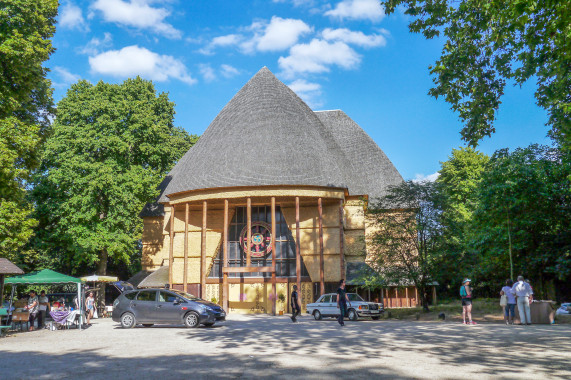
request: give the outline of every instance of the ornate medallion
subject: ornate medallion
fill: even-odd
[[[250,253],[250,258],[259,259],[266,257],[272,251],[272,242],[271,229],[270,225],[264,222],[255,221],[257,222],[252,222],[251,237],[250,247],[247,247],[247,226],[243,228],[240,234],[240,243],[243,248],[245,253]]]

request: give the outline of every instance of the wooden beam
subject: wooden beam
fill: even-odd
[[[344,246],[344,222],[343,224],[344,217],[344,213],[343,200],[340,200],[339,205],[339,223],[340,245],[340,275],[341,279],[345,279]]]
[[[173,274],[174,252],[174,227],[175,209],[174,204],[172,207],[171,205],[170,226],[169,235],[170,239],[169,252],[169,288],[172,289],[173,283]]]
[[[224,199],[224,216],[223,239],[223,266],[228,268],[228,237],[229,215],[229,203],[228,199]],[[222,306],[225,311],[228,312],[228,297],[229,293],[228,280],[228,274],[226,271],[223,275],[222,303]]]
[[[298,289],[301,293],[301,266],[300,243],[300,200],[297,196],[295,201],[296,223],[296,281]]]
[[[251,214],[251,199],[249,196],[247,199],[247,238],[246,259],[246,265],[248,268],[251,264],[250,250],[251,246],[251,229],[252,225]]]
[[[203,201],[202,220],[201,243],[201,267],[200,271],[201,287],[200,291],[201,295],[200,298],[204,298],[206,293],[206,280],[205,282],[206,276],[206,241],[207,219],[207,201]]]
[[[266,267],[260,267],[262,266],[258,267],[223,267],[222,269],[223,273],[246,273],[265,272],[274,272],[274,268],[270,266]]]
[[[419,302],[418,294],[418,290],[416,286],[415,287],[415,306],[419,306],[420,303]]]
[[[402,307],[401,302],[399,298],[398,291],[398,287],[395,287],[395,295],[396,307]]]
[[[271,235],[272,257],[272,269],[273,267],[272,276],[272,296],[273,294],[272,301],[272,313],[275,317],[276,313],[276,300],[277,296],[276,277],[276,243],[275,245],[276,239],[276,206],[275,197],[271,197]]]
[[[185,217],[184,240],[184,258],[183,271],[184,269],[183,276],[183,291],[187,293],[188,271],[188,236],[189,214],[189,203],[185,203]]]
[[[325,293],[324,280],[324,257],[323,234],[323,222],[322,199],[320,196],[318,199],[319,229],[319,244],[320,264],[319,268],[320,272],[320,292],[322,296]]]
[[[407,301],[407,307],[411,307],[410,302],[409,294],[408,291],[408,287],[406,287],[405,289],[406,301],[407,299],[406,303]]]

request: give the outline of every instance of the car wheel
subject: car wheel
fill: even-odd
[[[322,319],[322,315],[319,310],[315,310],[313,313],[314,319],[316,320],[320,320]]]
[[[125,312],[121,317],[121,318],[120,322],[122,327],[126,329],[131,328],[135,326],[136,322],[135,318],[133,314],[129,312]]]
[[[211,327],[216,323],[212,322],[210,323],[204,323],[204,326],[209,327]]]
[[[358,320],[358,316],[357,312],[354,309],[350,309],[352,310],[349,310],[348,315],[349,320],[353,321],[357,321]]]
[[[373,316],[372,318],[371,316],[372,320],[378,320],[381,318],[378,316]]]
[[[148,327],[146,328],[151,327],[155,324],[143,324],[142,323],[143,327]]]
[[[189,328],[194,328],[198,326],[199,324],[199,317],[197,313],[193,311],[191,311],[185,315],[184,320],[185,326]]]

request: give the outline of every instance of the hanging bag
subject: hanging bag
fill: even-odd
[[[500,300],[500,306],[503,307],[507,306],[508,301],[507,296],[507,295],[503,294],[505,295],[501,295]]]

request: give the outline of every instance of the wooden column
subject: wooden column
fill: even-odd
[[[183,291],[187,293],[188,271],[188,235],[189,213],[189,203],[185,203],[185,217],[184,240],[184,263],[183,268],[184,266],[183,279]]]
[[[201,277],[200,275],[201,283],[201,291],[200,289],[201,297],[199,298],[204,298],[206,294],[206,240],[207,218],[207,201],[203,201],[202,220],[201,243],[201,267],[200,271]]]
[[[296,281],[298,289],[301,293],[301,267],[300,244],[300,202],[299,197],[296,197],[296,254]]]
[[[420,302],[419,304],[418,294],[418,290],[415,286],[415,306],[419,306]]]
[[[385,306],[390,307],[391,307],[391,300],[390,300],[388,287],[386,288],[385,289],[385,297],[386,301],[385,302]]]
[[[396,307],[402,307],[401,302],[398,295],[398,287],[395,287],[395,295]]]
[[[322,296],[325,292],[324,283],[324,258],[323,235],[323,228],[322,203],[322,199],[320,196],[318,199],[319,227],[319,235],[320,257],[320,292]]]
[[[228,267],[228,237],[229,215],[229,203],[228,199],[224,199],[224,216],[223,239],[223,267]],[[228,273],[224,271],[223,276],[222,303],[223,309],[228,313],[228,298],[229,294],[228,279]]]
[[[249,267],[251,266],[250,248],[251,246],[251,229],[252,225],[251,214],[251,199],[249,196],[247,199],[247,239],[246,260],[246,266]]]
[[[272,292],[273,296],[272,303],[272,313],[275,317],[276,313],[276,300],[277,296],[276,281],[276,243],[275,245],[276,237],[276,212],[275,197],[271,197],[271,230],[272,260],[272,266],[273,270],[272,275]]]
[[[170,240],[169,251],[169,288],[172,289],[173,285],[173,274],[174,252],[174,227],[175,209],[174,204],[171,208],[170,224],[169,231]]]
[[[344,225],[343,221],[344,217],[344,213],[343,200],[340,200],[339,211],[339,224],[340,246],[340,275],[341,279],[345,279],[344,246]]]
[[[405,289],[405,293],[407,306],[408,307],[412,306],[410,304],[410,300],[408,291],[408,287],[406,287]]]

